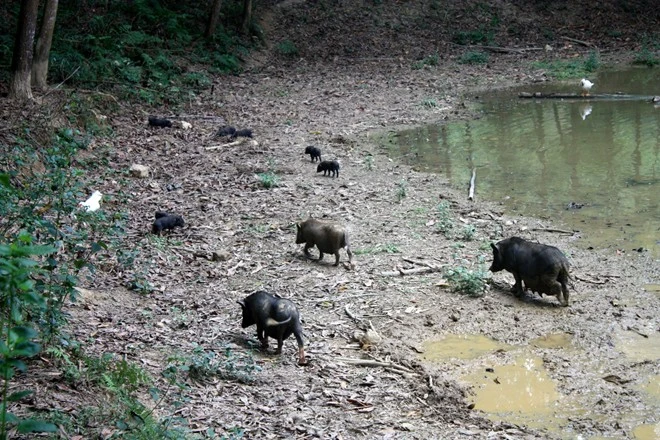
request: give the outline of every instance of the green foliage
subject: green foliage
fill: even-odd
[[[412,65],[412,69],[414,70],[418,70],[423,68],[426,66],[437,66],[439,62],[439,56],[437,52],[435,54],[427,56],[421,60],[417,61]]]
[[[267,171],[269,172],[259,173],[258,177],[261,184],[264,188],[270,189],[274,187],[278,186],[279,181],[279,177],[272,171]]]
[[[584,70],[589,73],[593,72],[597,70],[600,64],[598,53],[595,51],[591,51],[588,56],[586,60],[584,62]]]
[[[9,392],[9,384],[17,371],[25,373],[27,369],[24,359],[36,355],[42,348],[32,340],[37,337],[37,332],[31,327],[23,324],[25,320],[22,311],[27,304],[34,309],[45,309],[46,300],[38,290],[34,279],[44,275],[44,271],[39,266],[38,260],[56,251],[55,247],[32,245],[33,237],[22,231],[12,244],[0,244],[0,377],[2,381],[0,408],[0,438],[5,440],[9,429],[15,426],[19,433],[42,432],[57,432],[57,426],[30,419],[21,419],[8,411],[9,404],[20,400],[32,392],[28,390]],[[8,179],[4,176],[1,180],[3,188],[8,185]]]
[[[582,77],[597,70],[600,65],[598,53],[592,50],[585,60],[559,61],[548,62],[540,61],[532,63],[533,68],[546,70],[548,75],[554,78],[559,79],[577,78]]]
[[[435,224],[438,231],[444,234],[449,237],[449,235],[454,226],[450,207],[448,201],[441,201],[436,209],[437,220]]]
[[[639,65],[644,65],[648,67],[652,67],[660,65],[660,56],[658,55],[660,47],[660,39],[656,38],[649,37],[645,37],[640,50],[635,56],[633,63]]]
[[[472,225],[465,225],[461,231],[461,232],[460,236],[463,241],[472,241],[474,238],[476,231],[475,227]]]
[[[363,162],[365,166],[365,167],[368,171],[372,171],[373,169],[374,158],[373,157],[371,154],[369,154],[364,158]]]
[[[284,40],[279,43],[276,47],[277,51],[281,54],[287,56],[294,56],[298,54],[298,50],[294,43],[292,41],[288,40]]]
[[[396,194],[397,198],[397,201],[400,202],[405,198],[407,194],[406,191],[407,184],[405,180],[401,180],[397,185],[397,190]]]
[[[387,244],[378,245],[370,248],[366,248],[358,249],[353,250],[353,253],[357,255],[384,253],[392,254],[393,253],[401,253],[397,245],[390,243],[385,243]]]
[[[465,294],[473,296],[482,296],[485,290],[488,273],[484,269],[470,270],[462,266],[451,268],[445,272],[445,276],[453,290]]]
[[[172,383],[183,389],[187,388],[182,379],[188,379],[196,383],[205,383],[214,377],[229,381],[235,381],[248,384],[255,381],[254,373],[261,370],[250,353],[242,354],[234,351],[230,345],[226,345],[221,353],[206,350],[200,346],[195,347],[191,354],[171,357],[168,361],[169,363],[162,375]]]
[[[480,51],[470,51],[465,53],[460,57],[458,62],[461,64],[484,64],[488,62],[489,58],[488,54],[484,52]]]
[[[193,99],[196,93],[212,85],[205,73],[189,72],[189,65],[204,64],[210,73],[236,73],[240,71],[239,57],[248,50],[242,46],[237,30],[240,25],[240,11],[235,11],[235,2],[223,2],[223,20],[211,38],[200,38],[208,13],[205,8],[191,8],[184,3],[156,2],[149,0],[137,0],[129,2],[108,2],[93,9],[60,5],[58,12],[58,30],[52,46],[49,75],[52,82],[67,80],[69,84],[87,87],[116,88],[122,97],[140,100],[153,105],[178,104]]]
[[[460,31],[454,34],[453,41],[457,44],[461,45],[484,44],[488,45],[493,43],[494,37],[494,31],[481,28],[480,29],[468,31]]]
[[[422,106],[428,109],[432,109],[437,107],[438,105],[436,100],[432,98],[425,98],[421,103]]]

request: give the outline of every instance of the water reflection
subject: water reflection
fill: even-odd
[[[630,100],[517,100],[518,90],[513,90],[484,103],[486,118],[453,125],[431,126],[400,132],[394,140],[394,151],[410,162],[428,170],[442,172],[457,185],[466,185],[473,169],[477,169],[477,196],[504,201],[510,209],[563,222],[585,233],[586,238],[597,244],[629,249],[643,247],[660,255],[660,247],[656,241],[660,236],[660,110],[649,102]],[[598,78],[599,93],[627,93],[660,94],[660,90],[650,89],[660,85],[660,74],[654,69],[640,71],[636,69],[628,73],[607,73]],[[562,88],[575,91],[575,84],[544,86],[540,91],[562,92]],[[566,209],[572,203],[584,206],[580,209]],[[621,84],[628,85],[630,89],[619,89]]]

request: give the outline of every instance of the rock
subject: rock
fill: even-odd
[[[227,261],[231,258],[231,254],[229,252],[225,251],[213,251],[211,256],[211,260],[215,262],[218,261]]]
[[[130,173],[135,177],[144,178],[148,177],[149,173],[149,167],[142,165],[137,164],[133,164],[130,168]]]
[[[362,346],[362,348],[366,348],[380,344],[382,342],[382,338],[376,331],[372,329],[368,329],[364,334],[359,335],[358,340]]]

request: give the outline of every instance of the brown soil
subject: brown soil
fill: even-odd
[[[243,429],[245,438],[549,438],[565,435],[487,419],[484,413],[469,408],[470,387],[460,380],[463,373],[479,364],[457,361],[429,363],[420,361],[421,342],[448,334],[482,334],[510,345],[529,346],[532,339],[558,332],[573,334],[574,351],[528,348],[540,357],[562,396],[584,396],[585,411],[577,413],[566,422],[575,435],[629,437],[632,427],[622,415],[633,412],[649,415],[645,422],[657,423],[658,403],[644,398],[639,386],[659,369],[658,359],[634,360],[622,355],[617,337],[634,332],[656,338],[658,330],[658,296],[642,287],[660,279],[658,264],[647,255],[583,249],[574,237],[539,230],[539,220],[511,215],[484,200],[467,201],[467,189],[452,187],[443,176],[418,172],[387,157],[380,135],[396,128],[476,117],[470,98],[486,89],[545,80],[544,72],[530,68],[532,59],[583,57],[591,49],[556,38],[553,51],[491,54],[488,65],[463,65],[456,62],[465,49],[448,43],[452,39],[440,24],[470,22],[451,8],[419,16],[415,31],[401,32],[413,15],[394,12],[412,10],[417,2],[401,1],[399,9],[383,6],[382,19],[397,37],[375,36],[371,28],[355,33],[368,18],[344,2],[332,2],[330,18],[316,2],[285,2],[269,10],[264,26],[272,43],[291,38],[303,57],[284,57],[275,49],[253,54],[243,75],[216,78],[214,91],[174,117],[192,123],[192,130],[147,128],[145,111],[127,104],[116,114],[107,115],[117,135],[112,140],[111,169],[122,171],[137,163],[151,167],[150,177],[105,181],[94,187],[106,194],[104,209],[130,212],[130,241],[139,245],[155,292],[144,295],[121,288],[127,276],[110,268],[98,272],[78,303],[70,305],[71,331],[90,353],[114,353],[146,368],[164,391],[168,388],[161,374],[174,354],[190,358],[196,346],[223,357],[228,347],[238,360],[251,352],[260,368],[250,374],[252,384],[212,377],[180,393],[171,390],[155,412],[164,417],[174,414],[173,402],[186,397],[176,415],[187,419],[192,430],[230,435],[232,428]],[[561,308],[552,297],[515,299],[506,287],[513,277],[498,272],[483,297],[470,297],[451,291],[440,272],[387,277],[383,272],[422,267],[479,267],[480,256],[490,262],[488,243],[514,235],[558,246],[570,257],[574,278],[570,308]],[[241,329],[239,300],[259,288],[293,299],[302,313],[309,365],[298,367],[295,339],[286,340],[282,356],[252,350],[255,328]],[[618,48],[635,48],[625,35],[605,38],[605,31],[591,34],[582,25],[602,30],[595,19],[556,25],[565,19],[561,14],[525,11],[503,3],[500,15],[520,32],[504,31],[498,45],[527,47],[547,44],[528,25],[541,22],[557,34],[599,42],[604,62],[629,62],[631,56]],[[306,259],[295,241],[295,222],[311,215],[344,223],[350,229],[355,268],[333,267],[331,255],[321,262]],[[31,406],[77,414],[83,406],[98,405],[103,398],[56,380],[59,373],[43,368]],[[471,242],[438,234],[436,208],[442,200],[449,202],[455,228],[473,224],[476,232]],[[149,232],[156,209],[183,214],[187,224],[158,242]],[[302,151],[308,145],[320,146],[324,158],[340,159],[340,178],[322,177]],[[254,130],[254,139],[231,145],[212,136],[225,123]],[[413,70],[411,64],[439,49],[440,65]],[[383,339],[363,346],[353,335],[372,327]],[[264,189],[257,174],[271,170],[279,177],[277,187]],[[487,363],[508,363],[508,353],[490,353]],[[351,360],[381,361],[377,367],[354,364]],[[420,105],[427,97],[437,100],[435,109]],[[616,384],[602,378],[613,375],[623,379]],[[106,437],[115,428],[97,427]],[[433,22],[442,11],[445,22]],[[309,24],[297,25],[304,14]],[[217,262],[206,258],[216,252]]]

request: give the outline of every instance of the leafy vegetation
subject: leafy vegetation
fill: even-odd
[[[448,269],[444,274],[453,290],[465,294],[473,296],[480,296],[484,294],[488,272],[482,268],[474,270],[469,270],[468,268],[461,266]]]
[[[298,54],[298,50],[294,43],[289,40],[285,40],[277,44],[277,51],[281,54],[287,56],[294,56]]]
[[[461,64],[484,64],[488,62],[489,58],[487,53],[480,51],[468,51],[460,57],[458,62]]]
[[[272,171],[268,171],[266,172],[258,174],[258,178],[261,184],[265,188],[270,189],[277,186],[279,182],[278,176]]]
[[[660,39],[653,40],[651,37],[646,37],[643,42],[640,51],[636,54],[634,59],[633,64],[644,65],[648,67],[654,67],[660,64],[660,58],[657,54],[660,47]]]
[[[426,66],[437,66],[439,62],[439,56],[437,52],[436,53],[428,56],[412,64],[412,69],[414,70],[418,70],[423,68]]]
[[[176,105],[192,100],[198,92],[212,86],[209,73],[236,73],[241,70],[240,59],[250,48],[239,36],[238,29],[241,19],[241,1],[223,2],[222,21],[212,37],[202,38],[209,12],[203,7],[192,8],[184,2],[137,0],[129,2],[86,2],[69,5],[61,4],[58,10],[56,34],[50,54],[49,81],[55,83],[65,81],[70,85],[86,88],[112,89],[123,98],[135,99],[153,105],[171,104]],[[0,24],[0,58],[10,59],[15,29],[3,28],[16,25],[12,19],[8,23]]]

